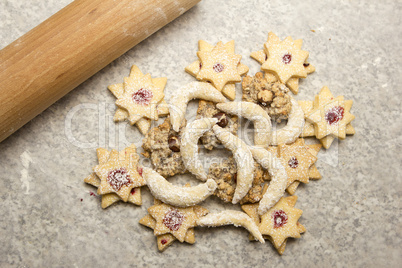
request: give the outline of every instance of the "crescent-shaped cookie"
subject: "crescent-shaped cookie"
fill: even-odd
[[[143,167],[143,176],[153,196],[157,199],[165,203],[173,206],[182,207],[187,207],[195,205],[203,201],[211,195],[213,194],[217,186],[216,182],[212,179],[207,180],[205,183],[192,187],[183,187],[175,186],[169,182],[157,172],[149,168]]]
[[[304,118],[304,114],[302,109],[296,100],[292,96],[291,98],[292,107],[289,115],[287,125],[281,129],[272,131],[270,145],[287,144],[293,143],[297,139],[301,133],[303,129],[305,121]]]
[[[254,144],[257,146],[268,147],[270,140],[271,130],[272,126],[270,117],[265,110],[258,105],[250,102],[229,102],[227,103],[218,103],[216,106],[218,109],[230,114],[233,114],[247,119],[253,122],[254,126]]]
[[[175,131],[179,131],[180,125],[184,118],[187,107],[188,102],[193,99],[201,99],[218,103],[222,102],[226,102],[226,98],[214,87],[210,83],[204,82],[192,82],[182,87],[181,87],[176,95],[172,97],[171,102],[169,106],[170,118],[172,127]]]
[[[203,181],[207,181],[207,175],[201,162],[198,156],[198,141],[203,134],[207,131],[211,129],[219,120],[215,118],[203,118],[194,121],[190,123],[188,123],[182,134],[181,141],[180,150],[183,162],[187,170],[193,174],[199,179]]]
[[[237,167],[237,180],[235,192],[232,201],[233,205],[234,204],[238,203],[248,192],[251,188],[254,177],[254,171],[255,167],[253,157],[247,145],[240,139],[231,133],[227,131],[216,125],[214,125],[213,130],[218,139],[221,141],[225,148],[229,149],[233,154]]]
[[[197,226],[206,227],[215,227],[233,224],[235,227],[241,226],[248,230],[248,231],[262,243],[265,243],[265,241],[261,234],[258,227],[251,217],[249,217],[246,213],[238,211],[232,210],[226,210],[221,212],[215,213],[210,213],[207,215],[198,219],[197,222]]]
[[[265,169],[267,169],[271,177],[271,181],[267,190],[260,201],[258,209],[258,213],[261,215],[265,214],[270,208],[276,204],[283,195],[285,191],[287,186],[288,178],[286,171],[279,159],[272,154],[267,150],[263,148],[259,147],[250,147],[250,151],[251,151],[255,160]]]

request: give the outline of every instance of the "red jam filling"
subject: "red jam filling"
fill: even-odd
[[[201,70],[202,66],[202,62],[199,63],[199,67]]]
[[[134,195],[136,192],[135,188],[132,188],[131,190],[131,194]]]
[[[140,89],[134,93],[133,92],[132,98],[135,103],[145,106],[149,104],[153,96],[153,92],[147,89],[142,88]]]
[[[291,62],[292,58],[293,57],[289,54],[285,54],[282,59],[283,63],[285,64],[289,64]]]
[[[112,187],[115,191],[119,191],[120,190],[122,186],[127,185],[131,183],[130,178],[130,176],[125,168],[120,168],[118,169],[117,169],[110,171],[107,177],[107,181]]]
[[[218,73],[222,72],[224,70],[224,66],[220,63],[216,63],[213,67],[213,70]]]
[[[341,120],[343,120],[342,119],[344,115],[344,108],[339,106],[336,106],[327,111],[325,115],[325,119],[330,125],[335,124]]]
[[[162,239],[161,242],[162,245],[165,245],[168,241],[166,239]]]
[[[181,226],[183,221],[184,221],[184,215],[182,215],[179,211],[175,209],[171,209],[170,211],[166,213],[163,220],[163,224],[167,227],[172,231],[177,231],[180,227]]]
[[[291,157],[289,161],[288,160],[288,165],[292,168],[297,168],[299,163],[296,157]]]
[[[141,168],[137,168],[137,172],[138,172],[141,177],[143,173],[143,169]]]
[[[286,213],[282,210],[276,210],[272,213],[272,217],[274,221],[274,228],[279,228],[283,226],[287,223],[288,217]]]

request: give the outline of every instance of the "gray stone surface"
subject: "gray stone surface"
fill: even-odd
[[[402,261],[401,184],[401,68],[401,1],[315,1],[311,0],[301,1],[220,1],[204,0],[193,9],[128,52],[81,85],[0,144],[0,239],[0,267],[93,267],[118,266],[199,267],[203,266],[288,267],[398,267]],[[151,230],[137,223],[152,203],[152,198],[148,190],[143,190],[143,203],[141,207],[120,203],[102,211],[99,198],[89,194],[96,189],[83,183],[83,178],[87,176],[96,162],[95,147],[121,148],[130,142],[141,145],[141,136],[137,130],[124,124],[115,125],[112,121],[114,109],[114,98],[106,89],[108,85],[121,81],[133,63],[156,77],[167,76],[169,80],[166,90],[167,99],[183,84],[195,80],[182,69],[196,58],[197,40],[202,39],[212,42],[236,40],[236,52],[243,56],[242,62],[248,65],[252,74],[259,70],[259,65],[248,56],[250,52],[261,49],[269,30],[283,38],[288,35],[304,40],[304,49],[310,51],[310,59],[318,71],[302,81],[298,99],[311,99],[325,84],[336,94],[355,101],[351,112],[357,117],[354,123],[357,134],[319,153],[318,167],[324,178],[301,187],[297,192],[299,198],[296,206],[304,211],[300,221],[308,230],[300,239],[289,240],[284,256],[279,256],[270,244],[249,243],[245,229],[232,227],[224,228],[196,229],[196,244],[192,246],[176,242],[162,254],[157,251],[155,238]],[[0,5],[0,48],[4,47],[71,1],[1,0]],[[232,205],[220,205],[218,199],[212,198],[204,204],[212,211],[231,209]],[[191,103],[190,112],[194,113],[195,103]],[[184,176],[179,182],[190,180],[195,180]]]

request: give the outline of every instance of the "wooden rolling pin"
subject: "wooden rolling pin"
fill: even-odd
[[[185,12],[201,0],[76,0],[57,13],[0,51],[0,142],[6,138],[63,96],[137,44]]]

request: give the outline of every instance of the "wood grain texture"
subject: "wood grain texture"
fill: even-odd
[[[0,51],[0,142],[77,86],[134,46],[185,12],[201,0],[76,0],[30,31]]]

